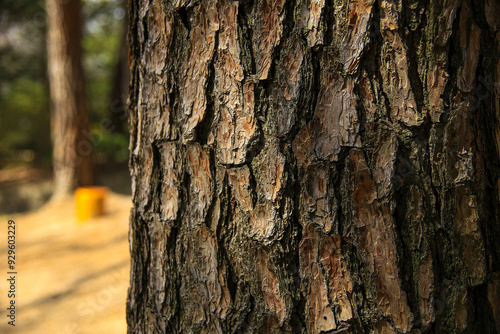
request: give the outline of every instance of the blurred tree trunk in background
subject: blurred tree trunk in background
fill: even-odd
[[[288,0],[210,0],[190,1],[130,0],[130,46],[132,79],[130,93],[131,161],[133,203],[130,237],[132,262],[127,317],[130,333],[498,333],[500,329],[500,188],[499,150],[500,146],[500,27],[498,2],[490,1]]]
[[[84,79],[81,61],[81,47],[80,43],[82,31],[81,20],[81,0],[46,0],[47,16],[47,32],[48,68],[52,106],[52,119],[51,123],[53,147],[54,183],[54,198],[69,195],[76,186],[92,184],[93,178],[91,157],[92,147],[92,140],[89,130],[89,115],[85,92]]]
[[[126,121],[127,119],[127,103],[128,90],[130,79],[130,72],[128,62],[128,48],[127,35],[129,22],[127,14],[125,15],[122,24],[122,36],[119,49],[118,60],[115,66],[113,77],[111,92],[111,123],[112,121],[111,132],[127,133]],[[126,1],[123,1],[122,6],[123,10],[127,13],[127,5]]]

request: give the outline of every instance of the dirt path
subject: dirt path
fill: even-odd
[[[73,200],[60,203],[50,203],[35,212],[10,216],[0,216],[0,259],[1,263],[0,318],[0,333],[30,334],[35,333],[59,333],[63,334],[78,333],[104,333],[108,334],[126,333],[125,306],[129,277],[128,221],[131,204],[130,196],[111,194],[107,197],[106,215],[90,220],[84,224],[76,223]],[[7,325],[6,309],[8,300],[6,278],[7,274],[7,221],[13,217],[16,223],[16,268],[17,272],[16,303],[16,328]]]

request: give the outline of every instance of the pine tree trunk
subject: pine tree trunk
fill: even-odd
[[[93,179],[91,158],[92,146],[92,139],[88,130],[89,118],[81,60],[81,49],[80,45],[81,35],[81,0],[46,0],[48,36],[47,34],[48,70],[52,103],[52,118],[51,122],[53,147],[54,181],[54,198],[70,195],[75,186],[92,184]]]
[[[145,1],[131,0],[129,36],[132,78],[130,95],[131,161],[134,206],[130,223],[132,267],[127,312],[129,333],[493,333],[500,332],[500,161],[500,6],[496,1],[282,0],[255,0]]]

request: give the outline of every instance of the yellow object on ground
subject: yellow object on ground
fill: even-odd
[[[100,186],[90,186],[88,187],[81,187],[76,190],[75,193],[76,210],[78,221],[83,221],[87,220],[92,217],[101,216],[104,212],[104,200],[108,191],[108,188]]]

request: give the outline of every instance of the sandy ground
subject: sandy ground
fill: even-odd
[[[24,214],[4,215],[0,216],[0,279],[0,333],[30,334],[35,333],[59,333],[63,334],[76,333],[105,333],[109,334],[126,333],[125,307],[129,276],[128,219],[131,206],[130,196],[109,194],[106,200],[106,215],[92,219],[82,224],[76,221],[73,200],[47,204],[37,211]],[[16,315],[15,328],[6,323],[11,320],[7,317],[8,296],[7,267],[7,219],[14,219],[16,223]]]

